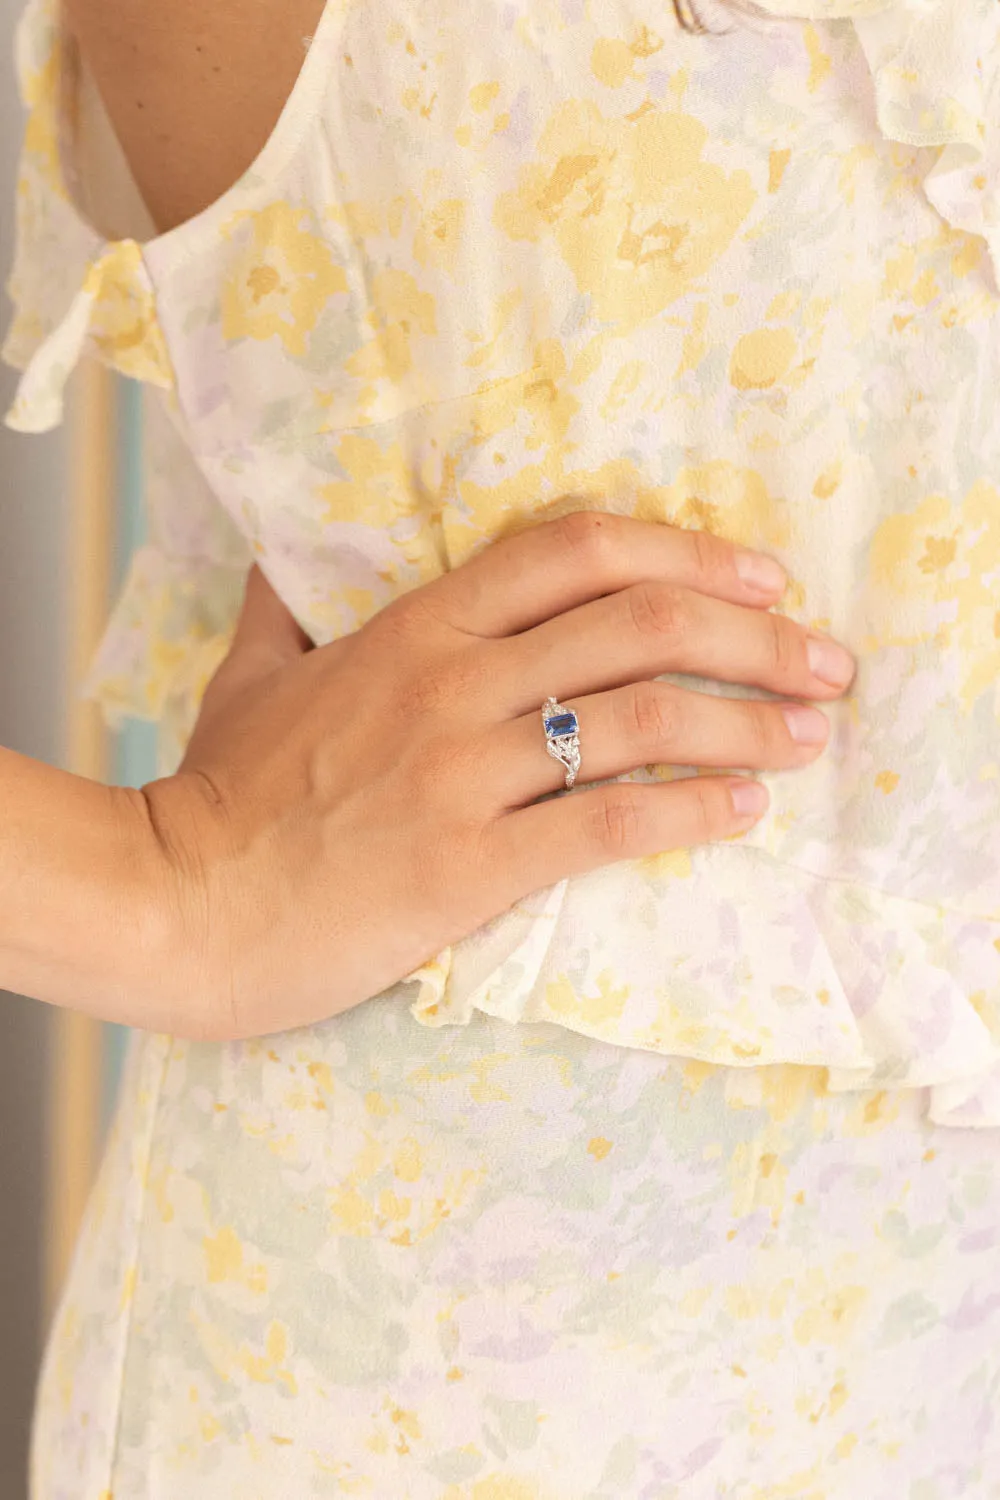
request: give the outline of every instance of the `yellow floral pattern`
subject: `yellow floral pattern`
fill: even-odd
[[[844,640],[860,660],[852,694],[832,708],[830,748],[807,772],[768,776],[770,813],[744,838],[619,863],[534,893],[347,1015],[268,1038],[220,1046],[136,1033],[102,1172],[45,1359],[33,1443],[32,1500],[324,1494],[414,1500],[990,1500],[999,1494],[998,1360],[1000,1052],[1000,430],[999,7],[995,0],[764,0],[752,17],[726,0],[702,0],[726,29],[682,35],[663,0],[496,5],[495,0],[329,0],[278,130],[248,174],[192,223],[147,242],[104,242],[76,209],[60,159],[55,0],[30,0],[19,47],[27,127],[8,357],[25,370],[9,421],[31,431],[56,424],[66,375],[85,348],[146,381],[150,542],[136,554],[89,681],[110,716],[140,712],[160,722],[162,770],[177,765],[208,678],[227,648],[252,558],[318,644],[355,630],[391,600],[539,519],[589,507],[720,535],[779,557],[790,579],[780,610]],[[651,782],[695,769],[650,764],[625,778]]]
[[[606,117],[590,100],[567,100],[555,109],[539,139],[535,158],[522,172],[517,192],[498,195],[494,218],[498,227],[513,240],[554,239],[581,292],[589,295],[600,321],[614,321],[622,337],[661,312],[716,261],[752,208],[755,195],[747,170],[728,172],[703,157],[710,135],[705,123],[683,112],[647,107],[625,116]]]
[[[313,217],[309,210],[296,211],[287,204],[276,201],[255,212],[239,213],[222,230],[227,237],[235,237],[242,224],[249,221],[251,233],[231,262],[220,293],[223,337],[231,341],[246,337],[262,340],[278,337],[290,354],[303,355],[307,339],[321,313],[337,295],[347,292],[345,271],[333,261],[328,245],[314,230],[302,226]]]
[[[871,561],[874,591],[884,604],[884,627],[877,637],[879,646],[924,641],[929,609],[938,616],[933,641],[935,651],[954,655],[961,681],[961,702],[968,713],[988,694],[996,694],[1000,683],[1000,605],[994,576],[1000,554],[1000,488],[981,479],[956,503],[943,494],[929,495],[914,511],[891,516],[882,523],[872,542]]]

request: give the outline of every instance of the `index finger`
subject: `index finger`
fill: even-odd
[[[491,543],[458,568],[427,586],[448,623],[469,634],[492,638],[515,634],[575,607],[640,582],[661,580],[738,604],[766,608],[778,602],[788,579],[777,561],[701,531],[686,530],[672,526],[589,509],[533,525],[513,536]]]

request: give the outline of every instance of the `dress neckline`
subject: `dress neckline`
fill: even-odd
[[[238,178],[209,204],[176,226],[142,239],[128,236],[144,256],[152,251],[159,262],[180,263],[197,250],[205,235],[215,230],[219,221],[248,206],[269,191],[317,118],[330,76],[328,65],[337,26],[352,0],[325,0],[300,68],[272,130],[252,162]],[[74,117],[76,102],[69,60],[72,41],[61,22],[59,0],[35,0],[49,12],[48,20],[53,29],[54,83],[50,97],[56,117],[53,123],[57,149],[53,152],[51,166],[55,186],[83,230],[102,246],[125,242],[104,236],[87,214],[74,187],[72,169],[67,166],[65,121]]]

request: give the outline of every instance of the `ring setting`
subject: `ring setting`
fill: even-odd
[[[574,711],[567,709],[554,698],[548,697],[541,710],[546,740],[546,751],[563,766],[565,775],[565,787],[570,788],[574,785],[581,763],[578,718]]]

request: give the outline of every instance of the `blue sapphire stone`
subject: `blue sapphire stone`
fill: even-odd
[[[545,718],[545,734],[550,738],[561,737],[578,732],[578,722],[576,714],[572,712],[567,712],[556,716]]]

